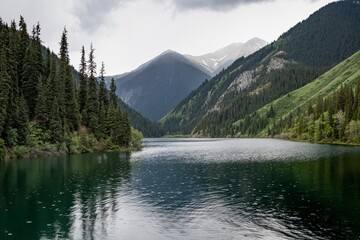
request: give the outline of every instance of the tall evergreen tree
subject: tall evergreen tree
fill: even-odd
[[[45,82],[44,84],[41,78],[39,79],[38,90],[38,94],[37,103],[35,111],[36,115],[36,120],[41,128],[45,130],[46,129],[48,128],[49,118],[49,112],[48,105],[49,107],[47,100],[48,102],[47,96],[49,95],[47,90],[47,86]]]
[[[15,129],[18,128],[17,121],[16,122],[18,112],[19,102],[19,88],[18,65],[17,60],[19,45],[19,39],[15,21],[12,21],[9,33],[9,41],[7,49],[6,47],[7,55],[7,71],[11,79],[10,84],[10,90],[7,109],[7,119],[5,125],[5,129],[4,138],[7,144],[12,146],[16,143],[17,139],[16,133]]]
[[[58,143],[62,141],[63,139],[63,132],[62,123],[61,123],[59,107],[57,97],[55,97],[53,103],[53,105],[51,109],[50,118],[50,122],[49,127],[51,134],[51,141],[54,143]]]
[[[97,132],[99,111],[98,94],[96,76],[96,66],[93,46],[91,43],[90,50],[88,64],[88,73],[89,77],[88,90],[87,99],[85,109],[86,113],[86,117],[85,122],[92,132],[95,133]]]
[[[85,107],[87,99],[87,93],[88,89],[87,76],[86,72],[87,70],[87,66],[85,56],[85,50],[83,45],[81,52],[81,61],[79,69],[79,79],[80,83],[79,96],[79,109],[81,114],[83,114],[83,111]]]
[[[76,99],[75,92],[75,82],[72,77],[68,49],[67,35],[67,31],[68,30],[64,29],[61,39],[60,46],[60,62],[59,66],[58,79],[61,84],[64,88],[63,116],[68,126],[63,127],[68,127],[70,131],[78,130],[80,120],[79,111]]]
[[[22,80],[22,84],[23,94],[27,103],[29,110],[30,117],[32,120],[35,116],[35,110],[38,92],[37,88],[39,79],[41,76],[43,69],[43,64],[41,47],[40,34],[40,28],[38,24],[33,30],[33,35],[29,45],[27,47],[24,59]]]
[[[21,16],[20,15],[19,28],[19,51],[17,52],[18,54],[18,61],[17,59],[19,74],[19,87],[22,87],[23,71],[24,64],[26,51],[28,47],[29,41],[29,36],[27,30],[27,25],[23,17]]]
[[[110,90],[109,94],[110,102],[111,103],[116,107],[117,107],[117,99],[118,101],[117,97],[116,92],[117,89],[114,78],[112,78],[111,81]]]
[[[18,129],[17,127],[18,139],[17,138],[19,146],[20,145],[24,145],[27,143],[28,127],[28,121],[29,123],[28,114],[28,109],[26,103],[25,98],[21,95],[19,99],[19,105],[18,112],[17,117],[18,115],[17,123]]]
[[[0,53],[0,137],[4,129],[4,125],[7,117],[7,110],[9,94],[11,89],[10,88],[10,83],[11,81],[10,76],[7,71],[6,56],[5,51],[4,51],[1,46]]]
[[[101,106],[107,107],[108,105],[108,99],[106,86],[105,79],[105,66],[103,62],[102,61],[101,70],[100,68],[99,85],[99,102],[100,106],[103,105]]]

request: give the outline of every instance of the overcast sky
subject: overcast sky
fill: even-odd
[[[111,75],[130,71],[166,50],[171,49],[184,54],[201,55],[205,53],[212,52],[233,42],[244,42],[254,37],[258,37],[270,42],[277,39],[284,32],[297,23],[305,19],[312,13],[333,0],[30,0],[0,0],[0,16],[6,23],[13,19],[17,21],[22,14],[30,28],[39,21],[42,28],[42,40],[45,46],[48,46],[57,53],[59,52],[59,43],[62,30],[66,25],[69,37],[71,63],[77,68],[80,61],[80,49],[83,44],[87,50],[92,42],[95,49],[95,56],[99,67],[102,60],[105,64],[107,74]]]

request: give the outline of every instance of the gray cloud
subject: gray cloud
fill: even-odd
[[[90,34],[103,24],[106,18],[107,14],[113,10],[115,10],[121,5],[131,0],[77,0],[74,5],[72,10],[74,15],[79,19],[82,28]]]
[[[245,5],[255,3],[268,2],[274,0],[171,0],[171,1],[175,6],[177,8],[181,10],[196,9],[208,9],[218,11],[225,11],[230,10],[240,5]]]

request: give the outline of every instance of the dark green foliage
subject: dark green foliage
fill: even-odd
[[[6,121],[8,100],[10,91],[11,91],[10,86],[11,81],[10,76],[7,71],[6,57],[5,50],[1,49],[0,50],[0,137],[4,129],[4,125]]]
[[[360,5],[352,1],[345,1],[333,2],[314,13],[306,20],[306,24],[299,23],[280,37],[284,44],[279,48],[287,53],[287,57],[296,61],[304,63],[308,66],[321,67],[326,67],[331,66],[345,59],[354,53],[359,50],[360,42]]]
[[[57,143],[62,141],[63,139],[63,132],[62,123],[60,117],[60,112],[57,98],[56,96],[53,100],[53,104],[51,109],[50,118],[49,129],[51,133],[51,139],[52,143]]]
[[[28,106],[29,110],[30,118],[34,120],[35,114],[35,109],[37,102],[38,88],[38,81],[42,74],[43,70],[43,64],[41,44],[40,37],[40,28],[38,24],[33,30],[33,34],[29,44],[26,51],[23,64],[22,81],[21,79],[22,85],[22,91]]]
[[[160,137],[165,135],[165,133],[162,127],[159,123],[152,121],[144,117],[138,112],[134,110],[127,105],[120,99],[118,99],[117,104],[122,110],[128,113],[130,122],[132,126],[142,132],[145,137]]]
[[[18,129],[17,127],[18,137],[18,144],[21,145],[25,145],[27,141],[28,129],[29,118],[28,117],[28,111],[27,107],[26,102],[23,96],[21,96],[19,100],[19,108],[17,121]]]
[[[40,77],[38,85],[38,92],[37,103],[35,111],[36,116],[36,120],[41,128],[43,129],[47,129],[48,128],[50,113],[47,96],[49,95],[47,87],[47,84],[43,82]]]
[[[4,160],[6,156],[6,150],[4,140],[0,138],[0,162]]]
[[[352,86],[345,84],[337,91],[333,93],[327,98],[318,100],[314,112],[308,111],[298,111],[294,117],[289,116],[273,124],[272,131],[277,135],[284,135],[293,139],[327,143],[338,142],[360,143],[360,117],[356,113],[360,108],[359,102],[354,100],[356,93],[360,87],[360,78],[359,76],[357,85],[353,88]]]
[[[87,73],[86,75],[87,68],[85,56],[85,50],[83,45],[81,52],[81,60],[79,68],[79,80],[80,84],[79,95],[79,107],[80,113],[83,113],[83,111],[85,107],[87,99],[88,84]]]
[[[117,89],[114,78],[112,78],[111,81],[109,96],[110,102],[111,103],[115,106],[117,106],[117,98],[116,91]]]
[[[101,70],[100,68],[99,85],[99,91],[98,95],[99,95],[98,99],[99,99],[100,106],[102,105],[106,107],[107,107],[109,103],[108,99],[106,86],[105,81],[105,66],[103,62],[102,61]]]
[[[20,15],[19,28],[19,44],[18,46],[19,48],[17,52],[18,58],[17,58],[19,74],[19,86],[22,87],[23,73],[23,69],[25,58],[25,54],[29,44],[30,40],[27,30],[27,25],[23,17],[21,16]]]
[[[253,136],[269,124],[270,119],[254,114],[254,112],[280,97],[285,96],[291,92],[311,82],[338,63],[350,56],[360,49],[360,5],[353,1],[339,1],[327,5],[285,33],[276,41],[247,57],[239,59],[227,69],[221,72],[211,80],[204,83],[161,120],[166,132],[174,134],[194,134],[214,137],[237,136]],[[346,115],[347,120],[353,118],[354,112]],[[345,112],[345,106],[349,111],[351,104],[342,106]],[[352,97],[347,89],[344,96]],[[322,104],[316,106],[321,113]],[[321,118],[320,114],[315,116],[315,120]],[[323,127],[319,123],[317,127]],[[273,129],[269,129],[270,134]]]
[[[96,64],[94,60],[94,49],[92,45],[91,44],[88,65],[88,77],[89,75],[88,84],[88,90],[87,99],[84,112],[85,111],[86,113],[85,124],[89,127],[92,132],[96,134],[98,125],[99,108],[97,83],[96,76]]]
[[[60,48],[60,61],[58,75],[58,79],[61,86],[64,86],[64,92],[60,92],[64,96],[62,99],[64,104],[63,107],[64,107],[62,116],[64,117],[67,124],[64,128],[69,128],[70,132],[78,129],[80,121],[80,116],[75,94],[75,83],[72,77],[71,70],[69,63],[70,62],[69,58],[67,38],[67,32],[65,28],[61,39]]]
[[[50,144],[54,150],[65,151],[70,153],[79,148],[73,146],[73,139],[88,139],[86,146],[90,146],[86,151],[92,151],[98,149],[107,150],[106,145],[115,150],[116,146],[130,147],[131,129],[127,115],[117,107],[117,97],[112,95],[113,107],[113,119],[111,123],[112,129],[108,125],[109,92],[106,88],[104,80],[104,64],[101,71],[100,82],[97,81],[96,72],[96,64],[94,60],[94,50],[91,45],[89,64],[89,77],[87,77],[86,70],[85,53],[83,48],[79,76],[70,65],[67,37],[67,32],[65,28],[61,38],[59,59],[53,52],[41,46],[39,23],[33,28],[32,37],[28,35],[25,20],[21,17],[18,31],[13,21],[10,28],[0,20],[0,160],[5,158],[6,148],[16,148],[20,146],[27,148],[47,148]],[[83,108],[84,117],[80,120],[79,105]],[[77,82],[80,82],[80,90],[77,89]],[[111,130],[111,140],[108,134]],[[82,130],[78,132],[80,125]]]

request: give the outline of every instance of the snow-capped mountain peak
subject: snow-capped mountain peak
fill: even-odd
[[[205,54],[200,56],[184,55],[189,59],[201,65],[206,68],[214,75],[221,71],[222,69],[227,67],[231,65],[234,61],[241,57],[245,57],[253,53],[268,44],[267,42],[261,39],[257,38],[253,38],[245,43],[233,43],[212,53]]]

